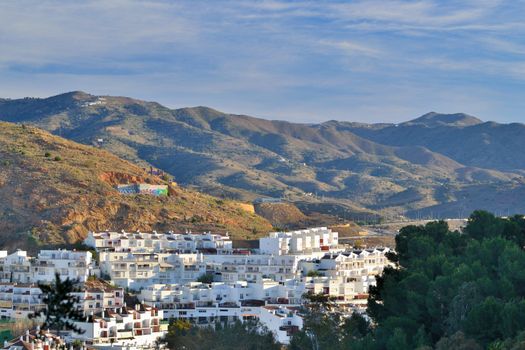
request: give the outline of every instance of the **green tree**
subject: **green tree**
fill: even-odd
[[[396,238],[396,253],[388,256],[396,264],[396,268],[386,268],[381,276],[377,277],[377,285],[370,288],[367,313],[373,320],[375,325],[363,339],[374,339],[369,348],[384,349],[405,347],[412,348],[435,346],[445,347],[456,340],[465,350],[470,346],[496,349],[514,340],[525,327],[525,252],[523,247],[525,227],[525,221],[522,216],[499,218],[487,212],[476,211],[470,217],[464,233],[450,232],[445,222],[435,222],[422,226],[408,226],[402,229]]]
[[[213,282],[214,278],[213,274],[211,273],[205,273],[198,277],[197,281],[206,284],[210,284]]]
[[[74,321],[84,321],[85,317],[81,306],[79,297],[71,294],[80,290],[76,287],[78,281],[69,279],[61,280],[57,272],[54,282],[50,284],[39,283],[38,285],[42,292],[42,300],[46,307],[42,310],[34,313],[29,317],[34,318],[44,317],[44,321],[40,328],[54,330],[58,332],[63,330],[76,332],[80,334],[84,331],[76,325]]]
[[[294,334],[289,347],[291,350],[316,349],[356,349],[360,346],[366,349],[364,339],[370,330],[370,324],[362,315],[355,313],[348,317],[340,310],[334,299],[325,294],[318,294],[308,293],[303,296],[305,302],[302,314],[304,323],[301,331]]]
[[[281,345],[276,342],[272,333],[265,328],[256,320],[236,321],[232,323],[217,323],[213,326],[202,326],[192,325],[189,321],[178,320],[171,323],[166,336],[164,342],[169,349],[175,350],[179,349],[194,350],[206,349],[217,350],[281,350]]]
[[[309,270],[307,274],[307,277],[317,277],[322,276],[324,275],[319,272],[320,271],[314,270]]]

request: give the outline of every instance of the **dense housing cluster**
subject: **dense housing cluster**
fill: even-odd
[[[369,285],[375,285],[375,277],[390,263],[385,256],[389,248],[353,249],[339,245],[338,232],[323,227],[287,232],[273,232],[259,240],[259,249],[235,249],[229,237],[210,233],[196,233],[90,232],[83,243],[95,251],[98,259],[93,259],[90,251],[43,250],[34,259],[21,250],[10,254],[4,251],[0,252],[0,314],[2,318],[23,318],[43,307],[40,291],[36,283],[51,282],[57,272],[61,278],[77,279],[84,286],[77,294],[86,317],[85,322],[78,322],[84,334],[71,334],[69,338],[80,339],[94,347],[153,347],[156,340],[165,333],[169,321],[173,319],[185,319],[197,325],[207,325],[238,320],[257,319],[274,334],[277,341],[286,345],[293,334],[303,327],[301,308],[306,293],[320,293],[331,296],[341,309],[349,313],[365,309]],[[124,298],[126,291],[135,295],[139,302],[135,305],[126,305]],[[94,276],[104,279],[112,284],[93,285]]]

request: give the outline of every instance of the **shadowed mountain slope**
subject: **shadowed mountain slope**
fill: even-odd
[[[315,210],[347,218],[364,218],[378,214],[387,215],[407,214],[413,216],[432,212],[432,216],[448,216],[458,208],[473,206],[497,212],[524,211],[520,204],[509,207],[499,201],[499,190],[516,188],[518,194],[525,182],[525,125],[486,123],[465,114],[440,114],[432,112],[411,121],[399,124],[369,124],[331,121],[320,124],[302,124],[261,119],[242,115],[227,114],[205,107],[170,109],[156,103],[137,100],[125,97],[94,96],[79,91],[43,99],[0,100],[0,119],[32,124],[75,141],[104,148],[124,158],[145,166],[153,165],[172,174],[178,182],[221,197],[249,200],[262,196],[281,197],[298,204],[303,212]],[[474,192],[484,195],[472,196]],[[511,195],[515,192],[504,190]]]

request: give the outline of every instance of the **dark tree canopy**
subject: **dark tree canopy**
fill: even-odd
[[[164,342],[169,349],[174,350],[178,349],[195,350],[203,349],[218,350],[280,350],[281,346],[276,342],[272,333],[265,328],[257,320],[250,320],[243,322],[238,321],[231,323],[216,323],[215,326],[201,326],[195,325],[185,320],[174,320],[170,325],[166,336]]]
[[[364,338],[369,332],[369,324],[364,317],[356,313],[349,317],[345,317],[345,315],[338,307],[334,299],[324,294],[315,294],[309,293],[304,295],[305,303],[303,314],[304,325],[302,330],[293,335],[289,348],[292,350],[315,349],[327,349],[336,350],[353,349],[353,345],[355,341]]]
[[[39,283],[38,285],[43,294],[42,302],[47,306],[42,310],[30,316],[34,319],[43,316],[44,320],[41,328],[58,331],[67,330],[83,334],[83,330],[79,328],[75,325],[75,321],[84,321],[85,317],[81,306],[79,297],[71,294],[78,291],[77,285],[78,281],[69,279],[61,280],[59,275],[55,274],[55,281],[51,284],[47,284]]]
[[[513,342],[525,329],[525,254],[523,247],[525,240],[525,221],[522,216],[499,218],[487,212],[475,211],[470,217],[463,233],[449,231],[446,222],[432,222],[424,226],[409,226],[402,229],[396,239],[396,255],[391,260],[398,264],[397,268],[389,268],[377,279],[377,286],[370,288],[368,312],[377,326],[373,329],[374,348],[383,349],[420,348],[427,346],[442,348],[451,343],[464,344],[458,347],[446,346],[448,348],[482,348],[498,346],[504,342]]]

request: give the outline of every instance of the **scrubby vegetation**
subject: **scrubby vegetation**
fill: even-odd
[[[486,123],[465,114],[443,115],[432,113],[408,122],[396,124],[368,124],[331,121],[319,124],[299,124],[224,113],[205,107],[185,108],[173,110],[158,104],[124,97],[103,96],[103,103],[99,97],[76,91],[44,99],[0,100],[0,120],[28,123],[77,141],[107,149],[123,158],[145,166],[152,165],[175,177],[178,184],[195,186],[215,196],[250,201],[259,196],[283,197],[293,202],[306,216],[313,212],[365,222],[376,222],[378,215],[387,216],[401,214],[412,217],[449,217],[462,216],[475,209],[481,207],[500,212],[525,210],[524,198],[525,188],[524,165],[525,125]],[[282,226],[301,214],[289,209],[290,217],[275,216]]]
[[[228,232],[235,238],[246,238],[264,234],[271,229],[271,224],[259,216],[241,209],[235,201],[223,200],[218,202],[216,198],[172,185],[169,196],[161,198],[143,195],[120,195],[114,188],[115,184],[141,182],[157,184],[164,183],[162,179],[149,174],[142,168],[103,150],[63,139],[31,126],[24,127],[14,124],[0,122],[0,228],[0,246],[4,249],[24,249],[33,250],[43,246],[73,244],[84,238],[88,230],[122,229],[147,231],[156,230],[161,231],[174,229],[199,231],[210,230],[220,233]]]

